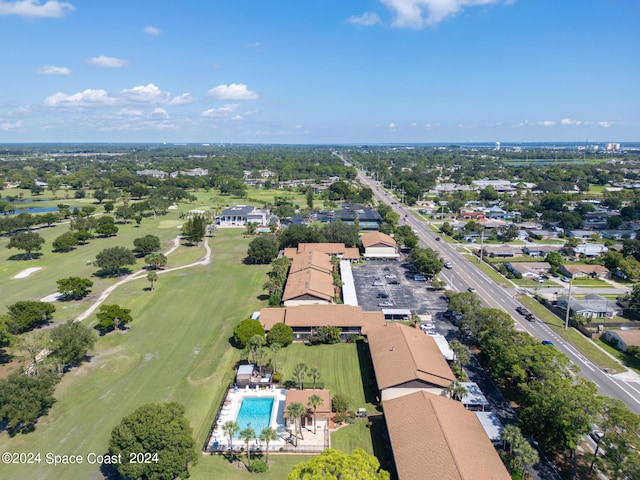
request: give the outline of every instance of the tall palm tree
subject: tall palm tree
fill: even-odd
[[[286,411],[288,417],[294,420],[294,424],[296,433],[296,438],[299,431],[300,435],[300,439],[304,440],[302,432],[301,424],[301,420],[303,416],[307,413],[307,409],[302,403],[298,402],[293,402],[287,406]]]
[[[509,453],[511,453],[515,445],[519,443],[522,438],[522,435],[520,430],[517,426],[509,424],[511,425],[505,425],[501,432],[501,440],[509,444]],[[507,447],[503,444],[503,448]]]
[[[233,442],[233,437],[240,429],[239,425],[234,421],[227,421],[222,425],[222,430],[229,438],[229,444],[231,451],[231,460],[233,463],[234,457]]]
[[[302,390],[304,389],[304,377],[306,372],[308,368],[306,364],[304,363],[299,363],[294,367],[293,374],[296,378],[297,379],[299,388]]]
[[[248,468],[251,472],[251,463],[250,448],[249,444],[252,439],[256,437],[256,433],[255,433],[254,429],[248,426],[246,428],[240,431],[239,435],[245,442],[247,450],[248,462]]]
[[[523,439],[523,441],[516,445],[513,452],[516,459],[523,467],[521,478],[525,478],[525,474],[527,466],[533,465],[539,461],[539,457],[538,453],[527,441]]]
[[[266,444],[266,461],[268,466],[269,444],[272,441],[277,441],[278,437],[277,431],[271,427],[268,426],[263,429],[260,435],[259,439]]]
[[[277,361],[277,357],[278,351],[282,349],[282,345],[277,342],[275,342],[270,345],[270,349],[272,350],[273,354],[273,358],[274,372],[277,372],[278,368]]]
[[[150,283],[152,292],[154,289],[154,283],[157,281],[158,277],[157,273],[154,271],[149,271],[147,275],[147,279]]]
[[[317,427],[316,420],[316,415],[317,407],[323,405],[324,403],[323,398],[316,394],[314,394],[308,397],[308,405],[312,407],[313,408],[314,420],[313,424],[314,426],[314,434],[315,432]]]
[[[310,369],[309,368],[308,376],[312,379],[313,385],[313,389],[315,390],[317,381],[320,377],[320,373],[318,369],[314,367]]]

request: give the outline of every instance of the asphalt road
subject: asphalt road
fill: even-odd
[[[376,183],[359,172],[358,177],[361,182],[369,186],[378,200],[388,204],[400,215],[400,222],[408,225],[418,232],[421,246],[431,248],[439,252],[441,256],[453,265],[453,269],[445,269],[443,276],[453,290],[464,291],[472,286],[481,300],[489,307],[503,310],[514,318],[518,330],[522,330],[541,340],[551,340],[557,349],[565,353],[580,370],[580,375],[596,384],[600,395],[621,399],[628,408],[636,414],[640,414],[640,378],[632,372],[612,375],[599,368],[572,346],[557,335],[543,322],[528,322],[515,310],[520,304],[508,290],[498,285],[471,262],[462,256],[455,247],[444,241],[436,241],[437,235],[424,223],[415,218],[409,209],[390,197],[383,191],[379,189]]]

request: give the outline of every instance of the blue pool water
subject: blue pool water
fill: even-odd
[[[258,436],[263,429],[269,425],[274,401],[273,397],[269,398],[244,398],[241,405],[236,421],[241,430],[248,427],[249,423]],[[239,438],[238,433],[235,438]]]

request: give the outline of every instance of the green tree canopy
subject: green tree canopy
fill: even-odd
[[[93,283],[90,279],[77,277],[70,277],[57,280],[58,291],[62,296],[64,300],[78,300],[84,298],[91,291],[91,287],[93,287]]]
[[[95,344],[96,340],[95,332],[80,322],[75,322],[70,320],[65,323],[57,326],[51,330],[50,337],[53,344],[52,355],[61,361],[63,365],[76,366],[81,364]]]
[[[39,416],[46,414],[55,401],[53,395],[55,386],[59,380],[58,376],[49,371],[33,377],[17,371],[12,373],[5,379],[0,379],[0,419],[8,424],[8,430],[11,435],[21,432],[26,433],[34,429]]]
[[[16,302],[8,307],[8,311],[9,321],[6,323],[10,333],[15,334],[22,333],[32,329],[40,325],[47,323],[52,318],[53,314],[56,310],[55,306],[49,303],[37,301],[26,300]]]
[[[7,245],[8,249],[16,248],[16,249],[25,251],[28,259],[32,258],[32,252],[41,250],[45,240],[36,232],[25,232],[12,235]]]
[[[249,244],[247,255],[247,263],[258,264],[264,264],[269,263],[277,257],[279,251],[277,238],[268,234],[260,235],[252,240]]]
[[[276,323],[269,331],[267,334],[267,344],[270,346],[276,343],[280,344],[283,347],[290,345],[294,341],[294,336],[293,329],[289,326],[283,323]]]
[[[306,462],[298,463],[289,474],[286,480],[326,480],[330,479],[359,480],[390,480],[390,473],[381,469],[378,459],[359,448],[348,454],[336,449],[330,448],[325,450],[319,455]]]
[[[129,309],[123,308],[118,305],[106,305],[104,304],[100,306],[99,312],[96,315],[99,321],[96,328],[103,334],[118,328],[123,329],[126,325],[132,321],[132,317],[130,314],[131,310]]]
[[[115,466],[118,472],[123,478],[142,480],[161,480],[189,477],[189,468],[197,463],[198,455],[191,427],[184,415],[185,409],[182,405],[174,402],[162,404],[154,403],[142,406],[126,417],[113,429],[109,443],[109,454],[119,455],[123,462]],[[150,461],[130,463],[132,454],[148,454]]]
[[[102,250],[101,252],[96,255],[95,264],[106,273],[110,274],[121,275],[123,268],[127,265],[135,265],[136,259],[132,251],[131,250],[121,246],[117,246]]]
[[[160,250],[160,240],[157,236],[151,235],[146,235],[146,236],[134,239],[134,247],[133,251],[144,256]]]
[[[432,277],[441,271],[444,265],[444,262],[436,251],[430,248],[425,248],[425,249],[417,247],[413,250],[409,256],[409,260],[414,266],[416,271],[428,277]]]
[[[161,253],[157,252],[155,253],[151,253],[144,257],[145,263],[150,266],[154,269],[164,268],[167,264],[167,257]]]
[[[52,244],[54,251],[59,252],[67,252],[73,250],[75,246],[79,245],[79,240],[77,236],[72,232],[66,232],[59,236],[54,240]]]
[[[244,349],[248,345],[251,338],[255,335],[261,335],[264,339],[265,333],[264,328],[258,320],[246,319],[238,323],[238,325],[234,328],[233,335],[235,344]]]

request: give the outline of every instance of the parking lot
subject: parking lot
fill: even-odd
[[[365,310],[370,311],[380,310],[384,308],[407,309],[416,314],[430,313],[434,315],[447,309],[447,303],[442,291],[432,291],[428,289],[428,284],[424,281],[416,281],[411,270],[411,266],[403,261],[387,260],[368,260],[365,265],[352,268],[359,305]],[[393,305],[385,306],[378,306],[383,302],[388,302]]]

